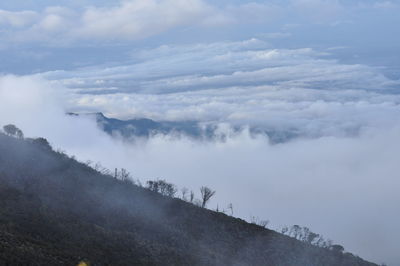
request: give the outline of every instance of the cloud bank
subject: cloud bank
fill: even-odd
[[[247,219],[252,215],[270,219],[274,228],[288,224],[299,224],[306,225],[345,246],[348,250],[368,259],[379,262],[396,263],[400,259],[395,249],[400,236],[396,228],[400,220],[397,203],[400,199],[397,190],[399,183],[397,175],[399,168],[397,153],[400,147],[400,128],[398,124],[389,128],[385,127],[366,130],[357,137],[323,137],[305,140],[299,139],[273,146],[265,136],[250,136],[249,131],[228,134],[227,139],[207,143],[169,136],[155,136],[146,142],[129,144],[113,139],[101,132],[91,120],[65,116],[62,88],[55,88],[47,81],[34,77],[23,77],[8,76],[0,78],[0,124],[15,123],[29,136],[45,136],[56,147],[75,155],[81,160],[99,161],[109,168],[127,167],[134,176],[144,180],[152,178],[165,178],[181,187],[186,186],[194,190],[205,184],[217,190],[217,195],[210,206],[223,208],[229,203],[233,203],[235,215]]]
[[[166,0],[162,1],[156,0],[133,0],[129,1],[123,1],[112,7],[104,7],[88,6],[82,10],[78,10],[63,6],[50,6],[41,11],[12,11],[0,10],[0,27],[2,26],[10,33],[7,37],[12,41],[20,42],[33,41],[43,41],[50,42],[55,45],[61,45],[78,40],[136,40],[162,33],[174,28],[197,25],[208,25],[213,26],[224,21],[223,16],[219,17],[218,11],[202,0]]]
[[[391,127],[399,123],[400,99],[397,91],[400,84],[398,80],[389,79],[381,73],[379,69],[358,64],[344,64],[330,58],[328,52],[311,49],[273,49],[265,42],[255,39],[249,41],[216,43],[182,46],[163,46],[150,50],[140,50],[132,53],[131,62],[117,66],[95,67],[70,71],[55,71],[38,75],[50,80],[56,85],[69,87],[69,109],[73,111],[88,112],[101,111],[111,116],[120,118],[145,117],[157,120],[172,120],[177,121],[194,120],[210,123],[228,123],[238,126],[250,126],[279,134],[304,137],[339,136],[354,136],[370,128]]]
[[[397,189],[399,168],[396,158],[399,142],[400,109],[398,47],[399,2],[383,0],[297,0],[273,1],[139,0],[111,1],[75,0],[45,1],[14,0],[0,2],[0,71],[7,73],[37,73],[28,77],[4,76],[0,77],[0,125],[13,123],[22,128],[27,136],[45,136],[55,147],[76,155],[82,160],[100,161],[109,168],[126,167],[138,178],[165,178],[179,185],[195,189],[204,184],[218,190],[212,206],[222,208],[232,201],[237,216],[248,218],[252,215],[271,220],[274,227],[296,223],[307,226],[344,245],[348,250],[368,259],[395,265],[400,261],[397,250],[399,214]],[[100,131],[92,120],[65,116],[65,111],[82,112],[103,112],[112,117],[125,118],[141,117],[178,121],[193,120],[220,125],[220,130],[228,134],[228,139],[202,143],[176,136],[155,136],[147,141],[128,144],[111,138]],[[271,144],[267,136],[255,136],[248,133],[248,127],[264,130],[271,136],[281,136],[285,141],[279,144]],[[241,133],[231,131],[229,125],[244,127]]]
[[[253,28],[258,28],[261,24],[264,28],[284,31],[294,25],[301,26],[306,24],[317,25],[337,26],[342,24],[363,23],[371,16],[363,16],[371,13],[377,15],[384,13],[390,16],[394,12],[399,10],[399,4],[394,1],[386,1],[374,0],[370,1],[304,0],[273,1],[269,2],[259,1],[214,2],[203,0],[124,0],[116,3],[107,1],[81,1],[79,6],[76,1],[61,1],[56,5],[49,1],[44,1],[38,5],[34,5],[28,2],[11,4],[7,3],[0,4],[0,34],[5,41],[12,43],[40,43],[46,46],[65,46],[76,45],[80,41],[92,43],[100,42],[107,43],[139,40],[175,30],[193,31],[201,34],[203,28],[215,28],[230,29],[243,25],[249,25]],[[37,6],[42,7],[39,11]]]

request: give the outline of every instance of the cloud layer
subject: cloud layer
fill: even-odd
[[[265,43],[256,39],[241,42],[230,42],[183,46],[164,46],[151,50],[136,51],[132,56],[131,63],[114,67],[97,67],[72,71],[56,71],[39,75],[53,82],[70,88],[70,110],[85,112],[102,111],[109,115],[122,118],[145,117],[160,120],[195,120],[212,123],[229,123],[241,126],[248,125],[272,132],[304,137],[337,136],[353,136],[368,128],[390,127],[399,124],[400,99],[397,93],[400,83],[384,76],[378,69],[362,65],[343,64],[329,58],[327,53],[310,49],[272,49]]]
[[[218,191],[212,206],[222,208],[232,201],[237,216],[248,218],[252,215],[271,220],[274,227],[295,223],[307,226],[344,245],[348,250],[368,259],[395,264],[400,260],[396,247],[400,236],[396,228],[400,218],[397,203],[400,199],[396,190],[399,186],[397,154],[400,141],[400,76],[399,53],[400,35],[398,31],[400,2],[392,0],[288,0],[282,1],[208,0],[126,0],[117,2],[106,0],[60,0],[55,7],[53,1],[12,0],[0,2],[0,71],[7,73],[36,73],[28,77],[4,76],[0,77],[0,125],[15,123],[30,137],[45,136],[56,147],[78,156],[82,160],[100,161],[109,168],[126,167],[138,178],[164,178],[179,185],[195,189],[206,184]],[[190,120],[216,124],[229,137],[208,142],[198,142],[177,136],[155,136],[147,141],[130,144],[111,138],[98,129],[93,120],[66,116],[64,111],[83,112],[103,112],[110,116],[121,118],[145,117],[154,119],[179,121]],[[286,140],[278,144],[271,144],[268,136],[255,136],[248,133],[249,126],[265,131],[272,137]],[[231,132],[230,125],[238,125],[245,129],[241,132]]]
[[[169,136],[155,136],[148,141],[129,144],[112,139],[97,128],[93,120],[65,116],[62,88],[56,88],[46,81],[33,77],[6,76],[0,79],[0,124],[15,123],[29,136],[44,136],[56,147],[75,155],[81,160],[99,161],[109,168],[120,167],[128,168],[134,176],[145,180],[151,178],[164,178],[178,185],[196,190],[202,185],[207,185],[217,190],[217,195],[210,206],[223,208],[229,203],[233,203],[235,215],[247,219],[253,215],[265,219],[270,219],[274,228],[287,224],[298,224],[305,225],[345,246],[348,250],[368,259],[395,264],[400,259],[395,249],[400,236],[397,227],[400,221],[397,204],[400,199],[397,190],[399,183],[397,174],[400,170],[397,158],[400,142],[399,125],[365,130],[357,137],[326,137],[304,140],[299,139],[272,146],[265,136],[253,137],[245,130],[239,133],[230,132],[227,139],[207,143]],[[220,128],[229,133],[229,128]]]
[[[13,43],[37,42],[43,45],[62,46],[76,45],[78,41],[113,43],[143,39],[156,35],[174,30],[183,30],[186,35],[201,34],[203,28],[223,27],[222,30],[230,30],[247,25],[249,30],[261,28],[278,31],[283,31],[308,24],[315,25],[339,26],[344,24],[363,23],[372,16],[384,14],[391,18],[393,12],[399,11],[399,2],[393,1],[370,0],[372,1],[304,0],[272,1],[271,2],[257,1],[252,2],[246,1],[226,2],[216,3],[204,0],[126,0],[112,3],[106,1],[89,1],[81,2],[79,6],[75,1],[58,3],[56,7],[53,2],[45,1],[39,5],[42,9],[38,10],[31,3],[0,4],[0,34],[5,41]],[[288,35],[287,31],[279,34]],[[386,26],[390,28],[389,24],[382,22]]]
[[[130,1],[123,1],[112,7],[103,7],[89,6],[82,10],[78,10],[63,6],[46,7],[42,12],[32,11],[10,11],[0,10],[0,26],[4,27],[6,35],[10,33],[7,37],[12,41],[20,42],[33,41],[40,42],[44,40],[55,45],[64,45],[77,40],[84,40],[88,41],[103,40],[111,41],[118,40],[130,40],[143,39],[178,27],[198,25],[215,25],[215,23],[223,23],[223,17],[218,18],[218,11],[202,0],[166,0],[162,1],[156,0],[132,0]]]

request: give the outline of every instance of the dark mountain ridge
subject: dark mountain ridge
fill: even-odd
[[[18,139],[0,134],[0,265],[76,265],[82,260],[91,265],[235,265],[336,265],[375,265],[350,254],[314,246],[264,228],[224,214],[198,207],[177,198],[166,197],[152,191],[98,172],[86,165],[78,162],[62,153],[53,151],[44,139]]]
[[[183,136],[198,140],[208,140],[223,139],[227,137],[227,132],[220,132],[218,123],[203,123],[196,121],[157,121],[146,118],[142,118],[123,120],[108,117],[99,111],[98,113],[91,113],[83,114],[69,113],[69,115],[76,116],[85,116],[94,117],[100,129],[110,135],[118,135],[125,139],[130,140],[139,137],[149,138],[151,136],[160,134],[161,135],[170,135]],[[281,143],[297,137],[298,133],[295,131],[284,131],[268,130],[257,127],[249,127],[250,134],[257,135],[261,134],[268,137],[272,143]],[[240,133],[244,128],[240,126],[234,126],[230,126],[231,134]]]

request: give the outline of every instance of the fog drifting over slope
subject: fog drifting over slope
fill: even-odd
[[[93,121],[82,118],[75,118],[65,115],[66,104],[63,100],[69,92],[37,77],[21,77],[7,76],[0,79],[0,124],[14,123],[21,127],[28,136],[44,136],[57,148],[63,149],[82,160],[100,161],[109,168],[124,167],[130,170],[134,176],[143,180],[151,178],[165,178],[181,187],[185,186],[197,190],[202,185],[207,185],[218,191],[210,206],[214,209],[218,203],[221,209],[229,203],[233,203],[235,215],[247,219],[252,215],[271,220],[271,226],[275,228],[288,224],[298,224],[305,225],[345,246],[348,250],[368,259],[395,264],[399,259],[396,248],[400,234],[396,227],[400,221],[397,203],[400,199],[398,192],[399,182],[397,174],[400,170],[397,155],[400,145],[400,129],[397,123],[384,123],[382,127],[366,127],[354,136],[324,136],[317,138],[300,138],[281,144],[271,145],[265,136],[251,137],[246,130],[238,134],[233,132],[225,141],[201,142],[169,136],[156,136],[144,142],[129,144],[111,138],[98,129]],[[392,112],[398,109],[396,102],[381,103],[393,107],[383,114],[392,117],[392,121],[397,122]],[[365,103],[373,112],[377,105]],[[229,132],[229,128],[220,127],[225,132]]]
[[[399,189],[397,152],[400,145],[399,44],[400,0],[286,0],[282,1],[210,0],[122,0],[59,0],[56,7],[51,0],[5,0],[0,3],[0,73],[29,73],[28,77],[4,76],[0,78],[0,124],[13,123],[22,128],[28,137],[44,136],[57,148],[62,149],[82,160],[100,161],[109,168],[122,167],[129,169],[137,179],[164,178],[181,187],[185,186],[196,190],[203,184],[218,190],[210,206],[223,208],[232,201],[236,215],[246,219],[251,215],[270,220],[273,229],[283,225],[300,224],[326,236],[366,259],[398,265],[400,258],[396,249],[400,234],[396,227],[399,222]],[[226,141],[199,142],[176,136],[155,136],[146,141],[139,141],[134,145],[107,136],[89,119],[66,116],[65,112],[102,112],[111,117],[181,121],[192,120],[220,125],[220,131],[230,135]],[[262,129],[277,135],[290,136],[287,142],[272,145],[267,136],[250,136],[245,127]],[[230,125],[244,127],[241,133],[230,131]]]

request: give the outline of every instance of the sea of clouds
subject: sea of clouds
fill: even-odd
[[[68,103],[72,111],[91,112],[101,111],[113,117],[122,118],[145,117],[157,120],[168,120],[179,121],[194,120],[213,123],[228,123],[241,126],[246,125],[280,133],[305,137],[342,136],[356,135],[364,129],[390,126],[399,122],[399,80],[388,79],[379,69],[358,64],[344,64],[328,57],[328,51],[318,51],[311,49],[273,49],[266,43],[257,39],[251,39],[246,41],[176,46],[163,46],[153,49],[132,52],[131,59],[124,65],[95,67],[66,71],[53,71],[38,75],[50,81],[55,85],[68,87],[71,95]]]
[[[231,202],[234,208],[234,215],[249,220],[251,216],[270,220],[272,228],[295,224],[304,225],[344,246],[349,251],[371,260],[397,266],[400,260],[396,247],[400,237],[399,192],[400,108],[398,50],[399,36],[397,27],[400,7],[398,0],[341,0],[234,1],[172,0],[126,0],[119,2],[83,0],[59,1],[56,7],[52,1],[15,0],[0,2],[0,71],[7,73],[30,73],[24,76],[4,75],[0,76],[0,125],[14,123],[29,137],[46,137],[56,149],[61,149],[83,161],[100,162],[108,168],[127,168],[134,177],[142,180],[164,178],[180,187],[187,187],[198,192],[200,186],[206,185],[218,191],[209,207],[223,209]],[[191,121],[219,125],[219,131],[228,137],[207,141],[196,141],[183,136],[158,135],[132,143],[106,135],[89,117],[69,117],[65,112],[101,112],[109,116],[122,119],[139,118],[174,121]],[[251,134],[250,129],[256,128],[282,138],[278,144],[268,136]],[[243,128],[240,132],[231,129],[234,125]]]
[[[394,249],[400,236],[396,227],[400,220],[397,203],[400,199],[398,192],[400,167],[397,156],[400,144],[398,81],[387,78],[377,69],[363,65],[346,65],[325,57],[327,53],[310,49],[281,50],[272,48],[257,40],[179,47],[165,47],[141,51],[132,55],[132,62],[123,66],[86,68],[73,71],[53,71],[30,76],[3,76],[0,80],[0,124],[13,123],[22,128],[27,136],[42,136],[48,138],[55,148],[63,150],[83,161],[90,160],[101,163],[110,169],[124,167],[143,181],[156,178],[164,178],[180,187],[187,187],[196,191],[204,184],[218,191],[209,208],[223,209],[231,202],[234,207],[234,215],[247,219],[253,216],[271,220],[271,228],[294,224],[305,225],[343,245],[350,251],[378,262],[394,262],[399,260]],[[221,124],[220,129],[229,137],[207,142],[200,142],[184,137],[156,135],[148,140],[129,143],[111,137],[102,132],[91,119],[66,116],[66,111],[90,112],[101,111],[118,118],[139,117],[177,121],[192,120]],[[283,143],[273,144],[267,136],[249,134],[248,126],[274,130],[281,134],[296,132],[295,137]],[[232,131],[229,125],[241,125],[244,129],[240,132]]]

